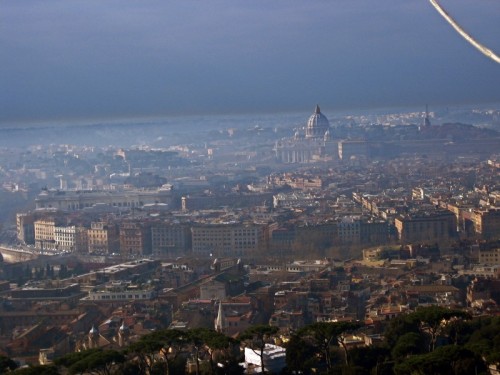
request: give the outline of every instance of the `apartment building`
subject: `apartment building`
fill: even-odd
[[[476,235],[479,235],[482,239],[491,240],[500,238],[500,208],[492,208],[487,210],[476,210],[472,212],[471,218],[473,222]]]
[[[73,226],[54,226],[54,241],[56,245],[56,249],[60,251],[71,252],[86,252],[88,247],[87,228],[79,226],[71,225]]]
[[[49,250],[50,251],[56,250],[55,233],[56,221],[52,218],[48,218],[42,219],[34,221],[35,244],[35,247],[41,251]]]
[[[190,227],[186,224],[176,223],[164,221],[162,222],[153,223],[151,227],[151,231],[152,251],[153,255],[163,258],[182,256],[191,248],[191,232]]]
[[[434,211],[422,211],[401,215],[395,218],[395,225],[397,232],[399,241],[403,244],[414,243],[446,243],[456,238],[457,234],[456,214],[446,210],[436,210]]]
[[[98,222],[92,222],[91,227],[88,231],[88,252],[92,254],[103,254],[118,253],[120,244],[119,239],[119,232],[117,227],[114,223]]]
[[[252,224],[199,224],[195,225],[191,228],[192,238],[192,248],[193,254],[200,255],[210,256],[211,253],[214,256],[242,256],[254,254],[260,250],[266,245],[265,236],[266,238],[266,225]]]
[[[120,251],[122,255],[139,257],[145,255],[151,254],[151,232],[149,223],[127,222],[122,222],[119,226],[119,233]]]

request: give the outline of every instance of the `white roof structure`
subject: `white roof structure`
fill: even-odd
[[[264,357],[264,364],[266,372],[275,373],[279,373],[286,365],[286,349],[282,347],[270,344],[266,344],[263,355]],[[261,359],[258,353],[250,348],[245,348],[245,368],[252,368],[254,373],[262,373],[261,364]]]

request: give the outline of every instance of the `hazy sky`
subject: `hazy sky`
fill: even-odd
[[[311,109],[318,102],[324,110],[357,109],[375,107],[500,102],[500,65],[489,60],[461,39],[426,0],[301,0],[163,0],[159,1],[101,0],[0,0],[0,125],[33,120],[140,117],[190,113],[261,112]],[[441,4],[467,31],[492,50],[500,54],[500,0],[440,0]]]

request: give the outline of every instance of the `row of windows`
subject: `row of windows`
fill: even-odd
[[[145,299],[149,297],[145,294],[140,295],[138,294],[133,294],[135,295],[130,294],[126,295],[127,294],[122,294],[118,295],[98,295],[96,299],[96,295],[92,296],[93,299],[107,300],[124,299]]]
[[[112,202],[111,205],[115,207],[136,207],[143,206],[143,202],[142,201],[136,202],[138,201],[129,202],[123,201],[125,202]],[[77,203],[67,204],[67,209],[69,210],[73,210],[87,208],[92,207],[95,203],[96,202],[93,202],[89,203]],[[46,207],[46,205],[45,204],[41,204],[42,209]],[[52,208],[52,204],[47,204],[48,208]]]
[[[153,234],[152,237],[153,240],[170,239],[168,238],[180,239],[185,238],[185,236],[181,234],[163,235],[157,235]]]
[[[432,227],[441,226],[441,228],[444,228],[448,223],[449,222],[445,222],[441,221],[442,222],[424,222],[426,223],[421,222],[405,223],[404,226],[406,228],[416,230],[430,229]]]
[[[254,234],[244,235],[236,235],[232,236],[228,235],[208,234],[193,234],[193,238],[214,239],[218,239],[233,238],[237,239],[254,238],[258,236]]]
[[[416,237],[425,236],[425,235],[430,236],[438,237],[440,234],[440,236],[444,236],[446,233],[445,229],[441,228],[440,231],[438,228],[434,228],[434,230],[430,231],[425,231],[421,232],[419,231],[413,232],[409,230],[404,230],[404,234],[408,235],[411,234],[416,234]]]

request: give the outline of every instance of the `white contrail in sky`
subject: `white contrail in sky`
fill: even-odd
[[[468,42],[486,56],[498,63],[500,63],[500,57],[492,51],[478,42],[470,35],[449,15],[440,5],[437,0],[429,0],[434,7],[449,24]]]

